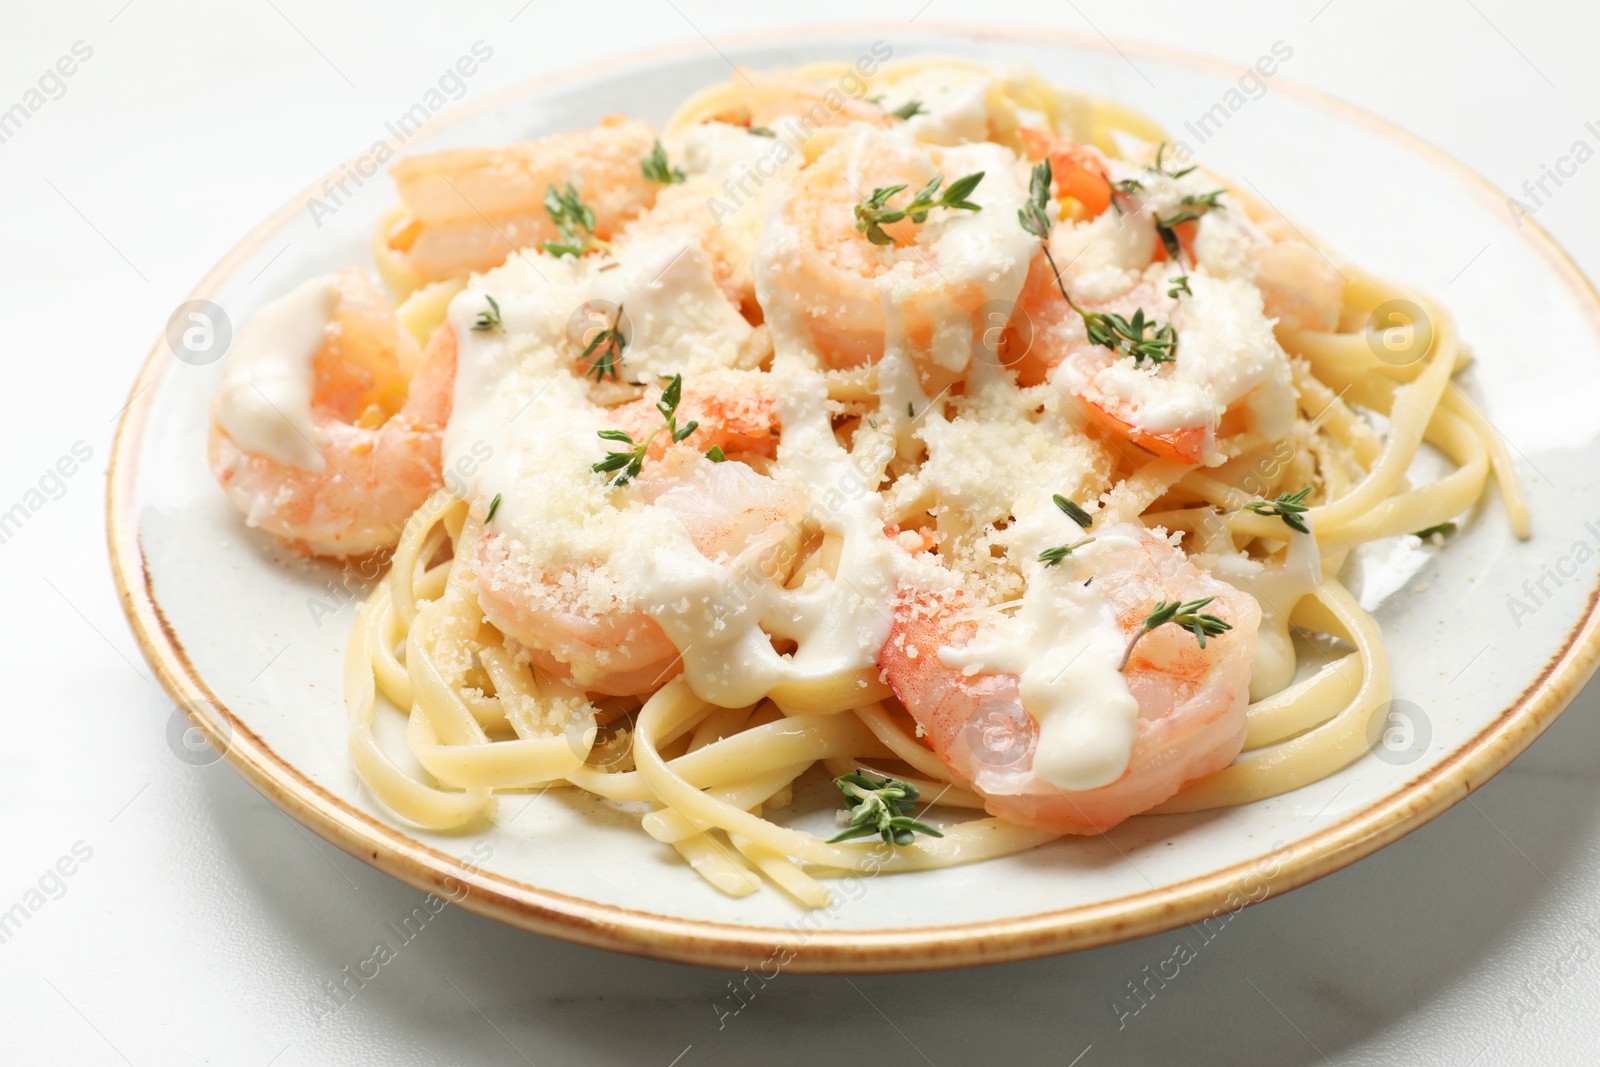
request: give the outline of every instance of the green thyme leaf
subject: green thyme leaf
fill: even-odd
[[[1259,515],[1280,517],[1288,527],[1300,533],[1310,532],[1301,516],[1309,510],[1309,506],[1303,503],[1311,490],[1308,486],[1294,493],[1284,493],[1273,499],[1252,502],[1243,506],[1243,510],[1248,510]]]
[[[1142,622],[1128,643],[1118,670],[1124,670],[1134,648],[1142,636],[1162,625],[1174,624],[1193,633],[1197,638],[1200,648],[1204,648],[1208,636],[1216,636],[1232,629],[1231,624],[1215,615],[1203,613],[1199,610],[1210,604],[1215,597],[1208,597],[1188,602],[1172,601],[1160,601]]]
[[[1094,538],[1085,538],[1075,543],[1052,547],[1041,552],[1037,558],[1041,562],[1048,566],[1052,566],[1058,564],[1075,550],[1092,542]]]
[[[485,294],[490,309],[480,313],[471,329],[476,332],[484,332],[503,329],[503,323],[500,308],[495,298],[491,295]]]
[[[580,355],[580,360],[588,363],[584,377],[592,375],[597,382],[603,381],[608,374],[614,382],[620,380],[620,366],[627,340],[621,329],[623,310],[620,304],[612,324],[604,330],[599,330]]]
[[[554,185],[548,185],[544,199],[544,208],[561,235],[562,241],[545,241],[541,245],[544,251],[554,256],[571,255],[576,257],[606,244],[595,237],[596,218],[592,210],[585,204],[572,184],[567,182],[564,191],[558,191]]]
[[[1018,210],[1019,221],[1024,231],[1043,240],[1048,238],[1050,227],[1047,206],[1049,202],[1052,171],[1050,161],[1046,159],[1033,167],[1030,180],[1029,199],[1025,207]]]
[[[673,184],[682,183],[685,179],[684,172],[679,168],[670,166],[665,150],[658,138],[654,143],[650,154],[643,159],[641,165],[643,176],[649,181],[661,184]]]
[[[590,468],[596,473],[617,474],[611,481],[612,486],[623,486],[641,473],[649,448],[656,436],[665,431],[674,443],[680,443],[698,429],[698,421],[691,421],[681,428],[677,425],[676,416],[682,393],[682,375],[673,375],[656,406],[664,421],[637,444],[628,432],[615,429],[597,430],[597,436],[604,440],[618,442],[628,446],[626,450],[615,450],[608,453]]]
[[[891,245],[895,241],[880,227],[909,218],[919,224],[925,222],[931,210],[939,208],[980,211],[982,206],[967,199],[984,177],[984,172],[979,171],[959,179],[940,194],[943,175],[937,175],[914,194],[912,200],[902,208],[888,207],[888,200],[908,187],[904,184],[876,188],[855,207],[856,228],[875,245]]]
[[[1043,250],[1064,300],[1083,318],[1088,339],[1093,343],[1111,350],[1120,356],[1132,356],[1137,367],[1147,361],[1156,365],[1175,361],[1175,353],[1179,338],[1171,323],[1159,327],[1154,320],[1147,320],[1142,309],[1137,309],[1131,319],[1116,314],[1089,311],[1076,304],[1067,291],[1049,248],[1048,239],[1050,224],[1047,212],[1051,174],[1050,162],[1046,160],[1034,166],[1030,182],[1030,200],[1018,213],[1019,222],[1025,232],[1041,239]]]
[[[1052,500],[1056,507],[1065,514],[1082,529],[1087,530],[1091,527],[1093,520],[1092,516],[1082,507],[1068,498],[1060,494],[1053,494]]]
[[[869,836],[878,836],[888,845],[910,845],[916,832],[935,837],[943,837],[942,832],[912,817],[912,811],[921,794],[913,784],[890,778],[876,780],[862,773],[851,773],[834,778],[834,784],[844,794],[848,810],[844,829],[828,841],[834,843]]]

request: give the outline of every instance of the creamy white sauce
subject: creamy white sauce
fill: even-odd
[[[1171,371],[1164,373],[1154,364],[1137,365],[1133,359],[1119,358],[1099,372],[1095,381],[1100,390],[1136,411],[1138,427],[1156,433],[1173,431],[1191,427],[1213,427],[1219,413],[1217,403],[1203,384]],[[1188,342],[1187,336],[1182,336],[1180,345]]]
[[[1137,211],[1108,211],[1091,220],[1054,229],[1050,249],[1063,268],[1063,279],[1077,300],[1093,305],[1111,302],[1143,284],[1148,294],[1139,303],[1158,321],[1170,321],[1180,334],[1175,363],[1167,367],[1120,358],[1096,374],[1094,386],[1135,414],[1135,425],[1156,434],[1194,428],[1206,430],[1205,462],[1215,464],[1227,458],[1214,453],[1211,435],[1228,407],[1245,397],[1251,430],[1275,439],[1289,433],[1295,413],[1289,361],[1274,337],[1254,281],[1257,257],[1267,240],[1242,212],[1228,205],[1227,197],[1199,217],[1194,244],[1194,264],[1187,271],[1191,294],[1176,299],[1166,294],[1181,267],[1171,263],[1148,263],[1155,238],[1154,220],[1194,208],[1183,201],[1215,191],[1221,184],[1198,169],[1176,179],[1115,160],[1111,163],[1112,180],[1137,179],[1143,186]],[[1056,370],[1056,384],[1074,390],[1084,387],[1081,372],[1068,361]]]
[[[1290,382],[1287,358],[1273,336],[1269,320],[1263,316],[1260,293],[1247,281],[1213,278],[1200,268],[1189,275],[1192,296],[1178,302],[1170,317],[1180,336],[1176,361],[1169,365],[1137,364],[1131,358],[1118,359],[1098,374],[1095,382],[1103,391],[1136,409],[1140,428],[1155,432],[1168,432],[1196,426],[1213,426],[1232,403],[1264,383],[1286,388]],[[1270,425],[1260,428],[1270,436],[1281,436],[1289,430],[1281,417],[1281,405],[1267,405],[1262,414],[1272,416]]]
[[[1173,369],[1176,381],[1205,390],[1218,415],[1257,387],[1268,386],[1263,395],[1252,400],[1253,429],[1273,439],[1288,434],[1294,415],[1292,385],[1288,359],[1273,334],[1270,321],[1264,316],[1261,294],[1250,281],[1234,278],[1212,278],[1202,267],[1189,277],[1193,295],[1180,301],[1172,319],[1181,336]]]
[[[893,593],[897,555],[883,530],[881,495],[866,484],[848,453],[835,442],[826,403],[825,385],[820,376],[781,354],[773,372],[779,381],[783,427],[779,450],[779,479],[799,489],[812,505],[809,514],[825,532],[842,538],[840,558],[833,578],[814,571],[812,583],[782,598],[769,622],[801,643],[790,663],[790,678],[822,678],[839,671],[872,666],[889,633],[886,607]],[[798,623],[784,623],[781,612],[791,608]]]
[[[808,520],[841,540],[837,574],[814,572],[802,587],[788,591],[761,576],[759,560],[746,557],[713,561],[700,553],[671,509],[642,504],[632,489],[614,489],[589,468],[612,446],[595,436],[606,421],[573,371],[573,344],[565,318],[587,301],[604,298],[624,306],[633,331],[624,354],[623,377],[681,371],[687,378],[728,366],[749,327],[711,282],[708,267],[698,248],[654,241],[617,250],[620,266],[604,271],[604,259],[513,261],[476,281],[451,306],[450,319],[459,339],[455,405],[445,438],[446,466],[471,455],[474,442],[487,443],[492,453],[465,487],[473,499],[502,496],[490,529],[512,544],[519,566],[572,580],[573,593],[592,611],[642,611],[654,618],[682,653],[685,677],[700,696],[728,707],[752,703],[784,681],[818,680],[873,665],[887,636],[896,554],[882,529],[882,504],[833,437],[824,381],[791,330],[775,329],[778,351],[770,381],[782,427],[774,478],[800,492],[809,504]],[[486,291],[499,301],[504,330],[476,331],[470,328],[487,306]],[[791,656],[775,652],[768,633],[794,638],[799,646]]]
[[[327,329],[340,300],[337,277],[330,274],[314,278],[261,307],[245,324],[234,343],[212,408],[217,423],[240,448],[298,468],[319,472],[327,463],[316,447],[312,402],[315,381],[314,360],[326,341]]]
[[[683,170],[688,178],[707,176],[718,182],[737,176],[767,157],[780,156],[787,158],[788,153],[775,148],[774,139],[750,133],[748,128],[721,122],[705,122],[687,126],[665,142],[670,161]]]
[[[787,189],[774,183],[755,261],[755,287],[775,346],[769,382],[783,430],[771,476],[809,502],[806,521],[840,546],[834,574],[817,567],[792,591],[756,575],[748,558],[707,559],[669,508],[644,505],[633,489],[614,489],[589,468],[611,447],[595,435],[606,422],[575,367],[571,318],[590,301],[605,301],[626,309],[625,379],[680,373],[690,378],[732,367],[750,329],[715,284],[708,257],[690,240],[650,237],[582,261],[525,255],[475,281],[451,305],[450,318],[460,342],[455,406],[444,441],[448,468],[486,443],[492,455],[468,481],[475,500],[502,495],[491,530],[517,546],[526,565],[558,576],[585,575],[581,593],[592,611],[643,611],[656,620],[681,652],[686,680],[701,697],[730,707],[751,703],[786,681],[818,680],[874,665],[890,630],[889,608],[897,582],[930,580],[929,565],[897,549],[884,532],[884,498],[835,439],[819,354],[810,347],[803,319],[828,310],[801,307],[787,276],[795,268],[797,234],[781,217]],[[1070,408],[1050,386],[1020,391],[997,369],[971,363],[976,322],[956,300],[936,309],[929,345],[918,351],[907,336],[905,308],[937,286],[988,300],[1015,301],[1037,244],[1015,221],[1026,196],[1025,176],[1008,150],[988,143],[929,149],[914,122],[898,129],[855,131],[856,146],[926,153],[946,183],[979,169],[978,212],[935,210],[914,251],[883,250],[898,260],[874,280],[888,322],[883,357],[876,368],[880,430],[905,459],[927,449],[922,469],[901,479],[896,494],[928,490],[978,528],[1015,515],[993,540],[1020,569],[1027,587],[1009,614],[995,611],[968,645],[936,653],[948,668],[1016,675],[1024,708],[1040,725],[1032,772],[1042,781],[1071,792],[1109,785],[1126,772],[1137,736],[1138,707],[1119,668],[1126,641],[1112,608],[1088,576],[1126,554],[1133,541],[1104,533],[1054,567],[1036,561],[1041,550],[1080,538],[1049,496],[1104,482],[1111,461],[1072,430]],[[1239,241],[1219,230],[1214,277],[1202,257],[1179,315],[1180,359],[1159,381],[1146,369],[1111,381],[1159,427],[1199,418],[1215,421],[1225,406],[1288,369],[1250,286],[1227,259]],[[1140,266],[1138,229],[1075,227],[1091,259],[1074,279],[1092,291],[1121,293],[1164,270]],[[699,177],[738,168],[747,146],[727,129],[683,140],[684,165]],[[917,372],[930,366],[969,374],[954,416],[933,408]],[[944,133],[959,134],[964,99],[953,89],[939,97]],[[504,330],[474,331],[488,292],[499,301]],[[1311,574],[1297,546],[1284,573]],[[776,653],[771,636],[795,640],[793,654]]]
[[[1198,559],[1217,578],[1255,597],[1263,614],[1251,667],[1250,698],[1253,703],[1280,691],[1293,682],[1298,663],[1290,632],[1289,619],[1295,605],[1323,581],[1320,553],[1314,536],[1290,531],[1288,551],[1280,564],[1270,566],[1236,552]]]
[[[1112,300],[1134,288],[1144,277],[1156,240],[1154,224],[1146,213],[1122,214],[1107,210],[1092,219],[1053,227],[1050,239],[1051,254],[1062,273],[1063,281],[1076,300],[1096,304]]]
[[[920,111],[904,123],[918,139],[932,144],[947,145],[984,141],[988,137],[989,117],[988,99],[993,80],[981,72],[956,67],[930,67],[907,76],[882,88],[881,106],[892,112],[906,107],[914,101],[920,104]]]
[[[884,356],[877,365],[877,389],[880,405],[879,428],[893,437],[899,458],[912,459],[917,449],[916,432],[920,421],[927,416],[929,398],[921,387],[913,362],[903,349],[903,344],[898,332],[891,332]],[[891,305],[886,304],[886,314],[892,324],[898,314]]]
[[[1024,282],[1030,263],[1037,253],[1037,242],[1017,224],[1018,212],[1026,202],[1026,189],[1020,180],[1011,152],[997,145],[987,143],[958,146],[935,155],[947,185],[966,175],[982,170],[984,177],[969,198],[982,208],[976,212],[960,210],[945,211],[940,230],[931,242],[939,283],[959,292],[964,289],[978,290],[985,304],[1014,304]],[[965,369],[973,356],[975,332],[985,324],[974,320],[971,310],[952,300],[935,326],[932,356],[935,363],[951,370]],[[901,296],[892,274],[880,279],[880,290],[888,301]]]
[[[1028,564],[1028,587],[1017,610],[984,627],[971,642],[960,648],[940,648],[939,657],[946,666],[1017,675],[1022,705],[1040,727],[1032,765],[1035,777],[1068,792],[1093,789],[1115,782],[1127,769],[1137,737],[1138,706],[1119,667],[1127,643],[1112,608],[1091,581],[1097,559],[1136,546],[1129,538],[1101,534],[1056,565]],[[1019,542],[1034,552],[1080,538],[1069,521],[1052,507],[1039,507],[1018,521]]]

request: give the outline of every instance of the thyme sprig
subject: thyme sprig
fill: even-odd
[[[619,380],[619,370],[627,340],[621,329],[623,309],[620,304],[611,326],[597,332],[580,355],[580,360],[588,363],[584,377],[592,375],[597,383],[603,381],[608,374],[614,382]]]
[[[1118,670],[1124,670],[1138,641],[1146,634],[1162,625],[1172,624],[1194,633],[1202,650],[1208,636],[1215,636],[1232,629],[1231,624],[1215,615],[1199,611],[1212,602],[1215,597],[1207,597],[1202,599],[1186,602],[1174,601],[1170,602],[1160,601],[1146,617],[1128,642]]]
[[[1085,538],[1074,543],[1057,546],[1045,549],[1037,557],[1038,561],[1043,563],[1047,566],[1053,566],[1058,564],[1075,550],[1092,542],[1095,538]]]
[[[1207,210],[1223,207],[1217,200],[1227,192],[1221,189],[1202,194],[1185,195],[1179,203],[1180,210],[1169,217],[1156,217],[1155,224],[1158,235],[1170,258],[1176,262],[1181,260],[1182,250],[1175,228],[1182,223],[1199,219]],[[1112,182],[1112,205],[1120,213],[1137,206],[1137,200],[1148,189],[1142,179],[1132,178]],[[1193,165],[1174,171],[1167,171],[1163,156],[1166,146],[1163,142],[1157,149],[1154,165],[1145,167],[1147,171],[1170,180],[1180,179],[1198,168]],[[1173,287],[1188,293],[1187,284]],[[1169,291],[1169,296],[1176,296],[1175,292]]]
[[[903,120],[909,120],[917,115],[928,113],[920,100],[913,99],[901,107],[888,112]]]
[[[1029,198],[1024,207],[1018,210],[1019,223],[1025,232],[1047,242],[1051,226],[1050,220],[1046,209],[1050,199],[1050,189],[1053,175],[1050,161],[1046,159],[1033,167],[1030,179]]]
[[[1122,356],[1131,356],[1138,367],[1147,360],[1154,365],[1175,362],[1175,351],[1178,341],[1176,329],[1170,323],[1158,327],[1154,319],[1146,319],[1143,308],[1137,308],[1131,319],[1112,313],[1086,312],[1074,305],[1084,318],[1089,340]]]
[[[673,376],[656,405],[657,410],[663,416],[663,424],[655,428],[641,442],[635,442],[628,432],[616,429],[597,430],[597,435],[603,440],[619,442],[627,446],[627,451],[612,451],[590,468],[595,472],[612,475],[611,484],[620,487],[640,474],[650,445],[661,432],[666,431],[674,443],[680,443],[698,429],[698,422],[692,420],[680,428],[676,421],[676,412],[681,400],[682,376],[678,374]]]
[[[504,329],[500,308],[494,296],[485,293],[489,306],[489,310],[480,312],[471,329],[475,332],[485,332]]]
[[[1046,208],[1049,200],[1052,176],[1050,161],[1044,160],[1033,168],[1030,183],[1030,196],[1027,205],[1018,212],[1019,221],[1024,231],[1041,239],[1043,250],[1064,300],[1083,319],[1088,339],[1095,344],[1108,349],[1120,356],[1132,356],[1137,367],[1148,361],[1156,365],[1176,361],[1175,351],[1179,340],[1176,329],[1169,323],[1161,327],[1152,319],[1147,320],[1142,309],[1137,309],[1131,319],[1117,314],[1090,311],[1079,306],[1067,291],[1048,245],[1050,223]]]
[[[1126,209],[1116,201],[1118,196],[1132,201],[1147,190],[1144,181],[1137,178],[1130,178],[1113,182],[1113,205],[1119,213]],[[1162,157],[1167,146],[1164,142],[1158,145],[1154,165],[1146,166],[1146,170],[1163,177],[1174,180],[1183,177],[1197,169],[1194,165],[1172,172],[1167,171]]]
[[[607,244],[595,236],[596,219],[593,211],[584,202],[572,184],[567,182],[564,192],[549,184],[544,199],[544,207],[561,235],[561,241],[543,241],[540,247],[547,253],[554,256],[570,255],[580,257],[589,251]]]
[[[1181,260],[1182,248],[1175,228],[1183,223],[1197,220],[1211,209],[1223,207],[1216,200],[1227,192],[1219,189],[1203,194],[1185,195],[1179,202],[1180,211],[1168,217],[1156,217],[1155,222],[1157,232],[1170,258],[1177,262]]]
[[[1163,159],[1163,155],[1167,145],[1166,141],[1158,144],[1154,164],[1150,169],[1162,176],[1175,180],[1183,177],[1196,170],[1198,165],[1191,165],[1180,170],[1172,172],[1166,171]]]
[[[912,200],[903,208],[890,208],[887,203],[891,197],[907,188],[906,184],[878,187],[855,207],[856,228],[874,245],[891,245],[895,240],[880,227],[910,217],[914,223],[923,224],[932,208],[941,208],[980,211],[981,206],[967,199],[985,176],[982,170],[957,180],[940,194],[944,175],[937,175],[915,193]]]
[[[661,184],[677,184],[685,181],[685,175],[681,168],[671,166],[659,138],[654,143],[650,154],[641,161],[642,175],[649,181]]]
[[[1260,500],[1243,505],[1243,509],[1265,516],[1276,516],[1282,519],[1291,529],[1301,533],[1311,533],[1301,516],[1309,510],[1309,506],[1303,503],[1312,488],[1308,486],[1296,492],[1282,494],[1271,500]]]
[[[1177,298],[1180,292],[1185,294],[1192,295],[1192,289],[1190,288],[1188,275],[1180,275],[1169,279],[1171,286],[1167,291],[1169,298]]]
[[[852,773],[834,778],[834,784],[844,795],[848,810],[846,828],[827,842],[836,843],[857,838],[878,835],[887,845],[910,845],[918,832],[934,837],[943,837],[942,832],[910,816],[921,794],[913,784],[890,778],[876,780],[862,773]]]
[[[493,498],[487,510],[484,521],[485,526],[492,521],[500,505],[502,498],[502,494],[497,493]]]

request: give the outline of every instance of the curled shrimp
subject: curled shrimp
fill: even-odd
[[[1034,245],[1015,220],[1025,194],[1013,155],[1001,146],[984,143],[942,148],[918,143],[908,132],[860,129],[844,134],[796,177],[763,238],[756,283],[769,317],[786,314],[793,327],[810,341],[829,368],[846,368],[879,362],[889,345],[905,348],[926,389],[935,391],[962,377],[971,358],[976,313],[986,302],[1016,293],[1026,273]],[[980,210],[936,208],[920,224],[909,216],[879,227],[889,243],[874,243],[864,231],[856,209],[876,190],[904,187],[884,202],[891,209],[902,207],[934,177],[946,188],[978,171],[984,175],[968,197]]]
[[[1126,440],[1156,455],[1187,465],[1221,462],[1218,440],[1248,431],[1275,439],[1287,433],[1295,412],[1288,360],[1273,336],[1267,300],[1282,317],[1287,302],[1303,310],[1288,322],[1337,320],[1342,281],[1331,294],[1304,256],[1326,266],[1307,246],[1269,242],[1237,218],[1216,213],[1198,220],[1199,226],[1230,227],[1235,243],[1218,252],[1224,242],[1202,228],[1176,238],[1187,251],[1182,265],[1168,262],[1151,213],[1129,209],[1052,230],[1049,253],[1034,260],[1012,315],[998,341],[997,354],[1025,386],[1047,380],[1074,399],[1082,416],[1113,440]],[[1156,340],[1168,329],[1169,347],[1129,350],[1092,341],[1087,316],[1143,327],[1139,337]],[[1241,247],[1250,262],[1241,267],[1227,259]],[[1274,271],[1272,284],[1258,287],[1257,272]],[[1066,264],[1058,278],[1051,263]]]
[[[605,241],[652,204],[660,186],[645,178],[641,165],[657,136],[648,124],[611,115],[595,128],[500,147],[453,149],[404,159],[390,169],[404,206],[384,231],[378,259],[391,266],[391,282],[403,289],[486,271],[504,262],[511,253],[560,237],[544,203],[549,187],[564,190],[570,183],[595,215],[594,236]]]
[[[476,549],[481,605],[486,617],[540,670],[570,685],[607,695],[622,696],[650,692],[682,672],[681,654],[660,624],[612,581],[602,561],[557,568],[544,566],[511,540],[487,527]],[[743,559],[794,558],[806,503],[796,492],[737,460],[714,462],[687,446],[675,445],[626,490],[639,504],[666,510],[680,524],[699,553],[710,560],[736,566]],[[653,554],[656,545],[638,544],[626,550]]]
[[[750,321],[760,323],[763,313],[755,295],[754,263],[767,206],[784,169],[796,167],[797,150],[783,140],[754,133],[747,127],[715,121],[691,125],[663,139],[671,164],[683,172],[683,180],[663,187],[651,208],[627,224],[618,241],[626,243],[666,235],[689,238],[709,256],[716,283]]]
[[[1090,342],[1084,320],[1064,300],[1042,255],[1032,270],[1000,346],[1000,358],[1017,372],[1020,385],[1033,385],[1049,379],[1074,401],[1077,412],[1113,440],[1127,440],[1154,454],[1189,465],[1199,464],[1213,451],[1217,423],[1212,400],[1196,386],[1157,366],[1141,366],[1137,361]],[[1091,314],[1117,314],[1128,320],[1140,312],[1148,319],[1167,321],[1174,302],[1162,299],[1156,284],[1143,283],[1109,300],[1079,302]]]
[[[396,544],[408,516],[441,484],[441,438],[451,410],[456,351],[455,337],[448,324],[436,330],[424,355],[398,322],[392,306],[359,269],[350,268],[334,276],[316,279],[260,312],[242,331],[213,406],[208,451],[211,468],[231,501],[253,525],[313,555],[336,557],[360,556]],[[262,388],[282,365],[262,363],[283,357],[281,328],[317,326],[316,319],[284,324],[284,315],[304,318],[303,304],[323,301],[328,312],[311,365],[309,405],[302,414],[286,410]],[[269,440],[240,442],[241,429],[266,425]]]
[[[1115,616],[1122,633],[1131,639],[1159,601],[1215,599],[1206,607],[1233,627],[1200,647],[1194,634],[1174,626],[1158,626],[1138,639],[1123,671],[1127,687],[1138,706],[1136,734],[1125,770],[1106,786],[1068,791],[1041,779],[1035,768],[1040,726],[1022,703],[1022,685],[1017,675],[967,672],[945,664],[938,650],[969,645],[981,628],[965,592],[902,587],[896,598],[893,627],[879,659],[885,679],[922,729],[933,750],[956,775],[975,786],[990,813],[1025,824],[1071,833],[1100,832],[1169,798],[1188,780],[1209,775],[1228,765],[1241,750],[1245,737],[1250,668],[1261,611],[1253,598],[1197,570],[1178,550],[1137,524],[1114,524],[1094,533],[1114,547],[1096,557],[1090,578]]]

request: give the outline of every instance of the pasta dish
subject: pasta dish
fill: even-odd
[[[1114,103],[1055,88],[1031,72],[936,58],[892,62],[877,48],[857,60],[774,73],[743,70],[683,102],[663,128],[615,115],[592,128],[499,147],[446,150],[394,162],[399,201],[372,236],[376,279],[360,266],[306,281],[260,309],[236,336],[212,408],[209,463],[248,524],[312,556],[388,565],[353,620],[344,675],[350,762],[371,796],[410,824],[444,830],[494,820],[500,794],[576,788],[614,805],[721,891],[742,896],[770,883],[809,908],[828,903],[830,875],[932,868],[1002,856],[1149,813],[1196,812],[1278,795],[1329,775],[1370,752],[1392,696],[1382,633],[1338,578],[1353,549],[1389,537],[1445,542],[1494,478],[1514,532],[1526,537],[1530,518],[1505,446],[1452,380],[1471,357],[1439,304],[1343,260],[1258,199],[1178,153],[1150,120]],[[1413,462],[1424,444],[1449,463],[1437,479]],[[838,825],[814,834],[824,792]]]

